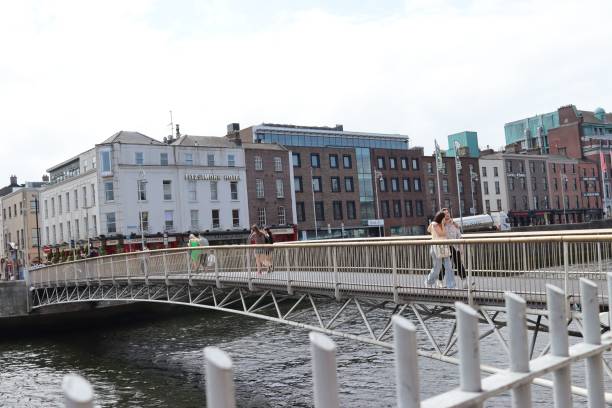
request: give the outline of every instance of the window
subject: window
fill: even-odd
[[[388,191],[387,190],[387,185],[386,178],[382,177],[380,178],[379,179],[379,191],[384,192]]]
[[[484,181],[486,182],[483,182],[483,190],[485,195],[488,195],[489,193],[489,191],[488,182]]]
[[[92,202],[92,206],[95,206],[96,204],[96,193],[95,186],[96,185],[92,184],[90,186]]]
[[[71,222],[69,221],[68,220],[66,224],[67,226],[67,237],[68,239],[72,239],[72,233]],[[23,232],[22,234],[22,240],[23,238]]]
[[[75,238],[78,239],[80,238],[80,231],[79,220],[77,219],[74,220],[75,230]]]
[[[111,234],[112,233],[116,233],[116,223],[115,214],[116,213],[112,212],[110,213],[106,213],[106,227],[107,233]],[[60,230],[61,228],[61,223],[60,225]]]
[[[491,212],[490,205],[490,200],[485,200],[485,209],[486,213],[490,213]]]
[[[264,196],[264,188],[263,179],[256,179],[256,198],[263,198]]]
[[[450,208],[451,206],[450,200],[449,199],[445,199],[444,202],[444,208]]]
[[[494,176],[497,177],[498,177],[498,167],[496,166],[493,168],[494,172]]]
[[[338,177],[331,177],[331,191],[334,192],[340,192],[340,178]]]
[[[168,153],[160,153],[160,165],[163,166],[168,166]]]
[[[347,219],[351,220],[356,218],[356,211],[355,202],[353,201],[347,201],[346,204],[346,209]]]
[[[495,194],[500,194],[500,186],[499,181],[495,181]]]
[[[330,154],[329,157],[329,167],[332,168],[338,168],[338,155],[336,154]]]
[[[109,150],[103,150],[100,152],[101,172],[104,173],[110,173],[112,165],[111,160],[111,151]]]
[[[281,206],[279,206],[277,210],[278,221],[278,225],[282,225],[286,224],[286,220],[285,207]]]
[[[143,152],[135,152],[135,164],[138,165],[143,165],[144,163],[144,156]]]
[[[238,200],[238,182],[236,181],[231,181],[230,184],[231,200]]]
[[[58,197],[58,214],[62,215],[62,197],[60,194]],[[15,209],[15,215],[17,214],[16,210],[16,206]]]
[[[427,164],[426,162],[427,172],[429,174],[433,174],[434,172],[433,167],[433,163],[428,162]]]
[[[57,243],[56,226],[54,225],[52,226],[53,232],[53,244],[56,244]],[[9,236],[9,240],[10,242],[10,238]],[[10,237],[10,232],[9,235]]]
[[[501,199],[497,199],[496,201],[497,207],[497,211],[502,211],[502,203]]]
[[[303,192],[302,176],[295,176],[294,179],[294,191],[297,192]]]
[[[194,231],[198,231],[200,230],[199,217],[199,210],[195,209],[191,209],[190,212],[190,229]]]
[[[528,210],[528,200],[527,196],[522,196],[523,211],[524,210]]]
[[[105,201],[108,202],[114,201],[114,192],[113,185],[114,187],[113,181],[105,181],[104,183]],[[85,207],[87,203],[84,202]]]
[[[195,181],[189,181],[188,184],[188,200],[192,202],[198,201],[197,200],[197,186]]]
[[[524,177],[522,177],[518,180],[520,180],[521,189],[524,190],[525,190],[526,186],[526,182]]]
[[[258,222],[259,226],[263,226],[267,224],[266,215],[266,209],[264,208],[258,208]]]
[[[448,179],[443,179],[442,182],[442,189],[444,193],[449,193],[449,186]]]
[[[298,153],[293,152],[292,155],[292,163],[293,167],[297,167],[297,168],[301,167],[301,165],[300,154]]]
[[[408,217],[412,217],[413,215],[413,209],[412,202],[411,200],[407,200],[404,202],[404,206],[405,216]]]
[[[506,163],[506,172],[508,173],[512,173],[512,162],[511,160],[507,160]]]
[[[263,164],[261,156],[255,156],[254,158],[254,162],[255,170],[259,171],[263,170]]]
[[[402,157],[401,159],[400,157],[400,161],[401,169],[404,170],[408,170],[408,159],[404,157]]]
[[[343,166],[345,169],[349,169],[352,168],[352,159],[350,155],[343,155]]]
[[[396,192],[400,191],[399,190],[399,179],[396,177],[395,177],[391,179],[391,191]]]
[[[322,186],[321,177],[312,177],[312,188],[314,192],[322,192]]]
[[[59,223],[60,231],[59,236],[59,240],[60,242],[64,242],[64,233],[63,224],[61,223]],[[17,231],[17,241],[19,241],[19,231]]]
[[[402,181],[403,187],[403,191],[408,192],[410,192],[411,191],[410,180],[409,178],[403,178]]]
[[[519,173],[523,174],[524,172],[524,162],[522,161],[520,161],[518,162],[519,166]]]
[[[281,179],[276,179],[276,197],[279,198],[284,198],[284,189],[283,180]]]
[[[537,190],[537,179],[534,175],[532,178],[532,190],[535,191]]]
[[[47,200],[44,200],[44,209],[45,219],[49,218],[48,217],[48,207]],[[6,219],[6,209],[3,209],[3,218]]]
[[[66,201],[66,211],[67,213],[70,212],[70,193],[68,192],[65,193]]]
[[[139,221],[138,219],[139,225],[139,231],[144,232],[148,232],[149,230],[149,215],[148,211],[142,211],[140,212],[139,213]]]
[[[342,206],[342,201],[333,201],[332,205],[333,207],[333,219],[336,220],[341,220],[343,219]]]
[[[211,210],[212,228],[215,229],[219,229],[220,227],[220,210],[218,209],[213,209]]]
[[[172,210],[166,210],[164,211],[165,229],[166,231],[170,231],[174,229],[173,212]]]
[[[509,191],[514,191],[514,177],[509,177],[508,180],[508,187]]]
[[[232,225],[235,229],[236,228],[240,227],[240,220],[239,213],[239,209],[233,209],[232,212]]]
[[[487,177],[487,168],[483,166],[482,169],[482,177]]]
[[[536,163],[534,161],[530,161],[529,163],[530,167],[530,170],[532,173],[536,173],[535,172]]]
[[[318,153],[311,153],[310,157],[311,161],[311,167],[315,168],[319,168],[320,166],[320,157]]]
[[[401,218],[402,215],[401,202],[400,200],[394,200],[393,203],[393,214],[395,218]]]
[[[414,187],[414,191],[417,192],[421,191],[421,183],[420,178],[415,178],[413,179]]]
[[[282,172],[282,161],[280,157],[274,157],[274,170],[277,172]]]
[[[422,200],[415,200],[415,208],[416,216],[423,216],[423,204]]]
[[[305,217],[305,213],[304,202],[296,202],[296,211],[297,221],[299,222],[303,222],[307,219]]]
[[[216,181],[210,181],[210,196],[211,201],[217,201],[218,199],[218,182]],[[262,195],[263,193],[263,183],[262,185]]]
[[[207,166],[212,167],[216,166],[215,165],[215,155],[212,153],[208,153],[207,156]]]
[[[147,182],[143,180],[137,180],[137,195],[138,201],[146,201],[147,197],[146,190],[146,186]]]
[[[228,167],[235,167],[235,155],[233,154],[228,154],[227,159],[227,163]]]
[[[48,226],[46,227],[45,228],[46,241],[47,245],[50,244],[51,244],[50,237],[49,228]]]
[[[163,187],[163,199],[166,200],[172,200],[172,187],[171,180],[164,180],[162,181]]]
[[[185,165],[192,166],[193,164],[193,154],[191,153],[184,153],[184,161]]]
[[[389,210],[389,202],[388,200],[384,200],[380,202],[381,206],[381,216],[384,218],[389,218],[390,215]]]
[[[377,157],[377,168],[380,169],[385,169],[385,161],[384,157]]]
[[[412,159],[412,169],[416,171],[417,170],[419,170],[419,163],[418,159]]]
[[[390,169],[397,169],[397,159],[393,157],[391,158],[389,158],[389,163]]]
[[[316,201],[315,204],[315,212],[316,220],[319,221],[323,221],[325,220],[324,207],[324,203],[320,201]]]
[[[87,207],[87,190],[86,186],[83,186],[82,189],[83,204],[83,208]],[[110,181],[111,183],[113,182],[111,181]],[[113,196],[114,198],[114,195]]]
[[[345,187],[345,191],[348,192],[354,192],[354,188],[353,177],[345,177],[344,179]]]
[[[74,205],[75,209],[78,209],[79,207],[78,195],[78,191],[76,188],[73,193],[74,195]]]

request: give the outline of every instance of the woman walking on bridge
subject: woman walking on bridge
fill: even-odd
[[[427,277],[426,284],[432,288],[438,276],[443,265],[446,270],[452,273],[445,273],[446,287],[451,289],[456,287],[455,279],[451,262],[451,252],[448,245],[431,245],[430,254],[432,258],[433,264],[432,270]],[[432,240],[443,240],[447,239],[447,235],[444,224],[445,215],[444,211],[440,211],[435,215],[434,219],[428,228],[428,232],[432,233]]]

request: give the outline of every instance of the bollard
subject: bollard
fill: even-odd
[[[62,390],[64,395],[65,407],[68,408],[93,408],[93,390],[89,382],[82,377],[76,374],[69,374],[64,376],[62,383]]]
[[[505,300],[508,318],[507,321],[510,340],[510,353],[511,371],[519,373],[529,373],[529,356],[528,337],[526,319],[526,303],[524,299],[515,294],[510,292],[505,292]],[[515,408],[529,408],[532,406],[531,399],[531,384],[525,384],[512,389],[512,406]]]
[[[231,358],[227,354],[217,347],[206,347],[204,350],[206,365],[206,393],[207,407],[212,408],[236,408],[234,392],[233,370]]]
[[[457,315],[458,335],[458,344],[460,364],[460,389],[465,392],[482,392],[480,370],[479,341],[478,321],[479,319],[478,313],[472,307],[460,302],[456,302],[455,305]],[[473,404],[472,407],[478,407],[482,404]]]
[[[416,327],[408,320],[396,314],[392,319],[394,335],[395,362],[396,372],[397,406],[400,408],[420,408],[420,403],[418,361],[416,331]]]
[[[569,354],[569,344],[567,326],[567,311],[565,293],[562,289],[549,284],[546,285],[547,297],[549,326],[551,343],[551,356],[567,357]],[[570,367],[563,367],[553,372],[553,394],[555,407],[560,408],[572,408]]]
[[[309,336],[311,344],[312,363],[314,392],[314,404],[315,408],[339,408],[337,376],[336,371],[336,357],[335,353],[336,347],[333,341],[328,337],[323,334],[315,332],[310,332]]]
[[[584,336],[584,342],[588,344],[597,345],[601,345],[601,339],[599,313],[599,306],[597,298],[597,285],[588,279],[580,278],[580,289]],[[589,408],[601,407],[605,406],[604,391],[603,385],[604,381],[603,374],[603,370],[602,353],[586,358],[586,382],[588,394],[588,404]]]

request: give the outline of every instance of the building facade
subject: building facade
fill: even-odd
[[[488,154],[480,157],[479,161],[480,173],[480,180],[482,196],[482,206],[485,213],[498,212],[502,211],[507,213],[510,210],[509,205],[508,193],[505,174],[504,160],[501,154]]]
[[[411,161],[420,153],[410,150],[408,136],[345,131],[341,125],[334,127],[315,127],[269,124],[264,124],[246,128],[239,131],[242,143],[275,144],[284,146],[291,151],[296,220],[299,226],[301,239],[329,237],[351,237],[374,236],[385,234],[419,234],[424,232],[426,220],[421,211],[416,211],[414,199],[421,190],[419,158],[416,169]],[[413,190],[416,181],[418,191]]]
[[[222,242],[244,242],[248,233],[248,215],[245,167],[243,150],[227,139],[220,137],[181,136],[163,143],[139,133],[121,131],[86,152],[50,169],[51,183],[41,194],[43,231],[46,245],[57,245],[99,237],[104,241],[112,241],[118,245],[140,241],[144,235],[146,242],[154,242],[162,235],[175,242],[189,232],[203,232],[212,244]]]

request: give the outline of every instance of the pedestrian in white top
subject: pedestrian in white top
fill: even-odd
[[[432,288],[438,276],[443,265],[447,271],[452,271],[451,258],[451,253],[448,245],[431,245],[430,255],[432,256],[433,266],[427,277],[426,284]],[[444,223],[445,214],[443,211],[439,211],[435,216],[433,221],[428,228],[428,230],[432,235],[432,240],[443,240],[447,239],[447,235]],[[453,273],[448,273],[445,275],[446,281],[446,287],[452,289],[456,287],[455,277]]]

